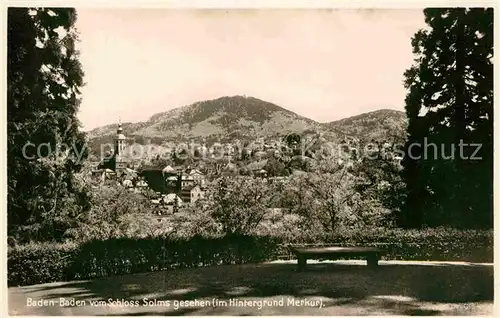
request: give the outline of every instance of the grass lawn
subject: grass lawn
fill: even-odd
[[[46,284],[33,286],[9,288],[9,315],[232,315],[493,315],[493,264],[442,262],[381,261],[377,269],[369,269],[363,261],[310,262],[309,271],[297,273],[295,261],[278,261],[262,264],[230,265],[110,277],[88,281]],[[81,306],[61,306],[57,303],[41,307],[27,306],[28,299],[37,300],[61,300],[82,300]],[[91,300],[102,300],[106,302],[111,299],[112,305],[103,306],[91,305]],[[156,305],[144,306],[143,298],[157,301]],[[238,304],[229,304],[229,299],[242,301]],[[179,303],[186,300],[197,300],[197,303]],[[205,307],[196,306],[205,299]],[[220,304],[214,307],[214,299]],[[259,300],[263,306],[259,310]]]

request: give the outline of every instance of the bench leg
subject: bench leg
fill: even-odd
[[[307,258],[306,258],[303,256],[298,256],[297,261],[298,267],[298,271],[301,272],[306,270]]]
[[[372,267],[371,268],[379,266],[378,265],[378,255],[370,255],[368,256],[367,257],[367,263],[368,267]]]

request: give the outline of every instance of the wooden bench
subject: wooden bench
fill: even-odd
[[[368,267],[374,267],[378,266],[378,261],[382,251],[376,248],[370,247],[313,247],[307,248],[292,248],[291,250],[297,256],[298,271],[302,271],[306,270],[307,259],[322,259],[334,260],[340,258],[346,258],[354,256],[361,256],[366,258]]]

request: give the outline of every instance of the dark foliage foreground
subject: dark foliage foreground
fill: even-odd
[[[253,263],[276,259],[293,257],[289,251],[288,246],[275,237],[263,236],[229,236],[218,238],[207,238],[197,236],[187,239],[158,238],[138,239],[128,239],[122,238],[91,241],[82,245],[42,243],[30,244],[11,248],[8,253],[8,286],[38,284],[58,281],[81,280],[125,274],[227,264]],[[343,246],[361,245],[366,246],[378,246],[387,252],[382,259],[405,260],[414,260],[492,262],[493,256],[493,233],[489,231],[465,231],[445,229],[412,231],[394,230],[382,233],[368,232],[353,234],[339,234],[325,239],[323,244]]]

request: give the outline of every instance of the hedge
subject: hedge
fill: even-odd
[[[285,244],[275,237],[263,236],[236,236],[217,238],[206,238],[197,236],[187,239],[159,238],[137,239],[120,238],[102,241],[92,241],[82,245],[68,244],[40,243],[14,247],[8,250],[8,286],[39,284],[58,281],[83,280],[101,277],[134,273],[226,264],[252,263],[279,259],[293,259],[293,254],[289,251],[290,244]],[[493,231],[486,231],[443,229],[419,230],[388,230],[338,233],[322,239],[319,244],[342,246],[378,246],[386,252],[382,259],[487,262],[493,262]],[[308,242],[293,242],[300,245]]]
[[[290,259],[294,257],[288,246],[307,246],[311,245],[338,246],[366,246],[377,247],[385,251],[381,259],[391,260],[449,261],[482,262],[493,262],[493,230],[475,230],[469,229],[465,230],[449,228],[431,228],[419,230],[388,229],[356,231],[348,231],[316,239],[321,243],[315,242],[298,240],[292,244],[283,245],[278,253],[280,259]]]
[[[78,248],[76,244],[32,243],[31,244],[23,245],[8,249],[8,285],[28,285],[49,282],[64,281],[69,279],[68,271],[76,257]]]
[[[278,246],[279,241],[275,238],[269,237],[233,236],[234,237],[211,238],[193,237],[189,239],[168,239],[160,238],[138,239],[120,238],[101,241],[92,241],[80,246],[73,244],[32,244],[11,248],[8,252],[8,286],[17,286],[37,284],[59,281],[78,280],[83,280],[114,275],[119,275],[135,273],[225,264],[253,263],[277,258]]]

